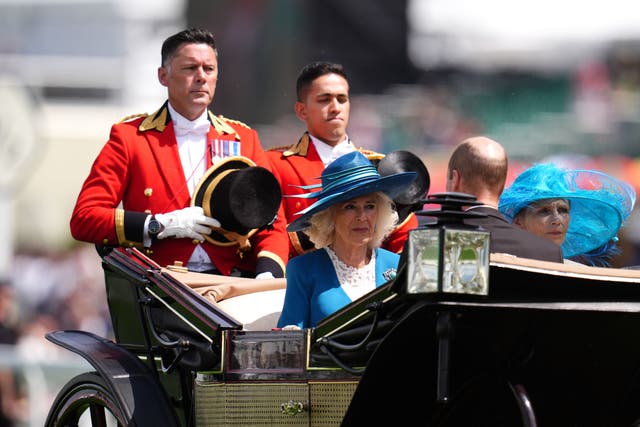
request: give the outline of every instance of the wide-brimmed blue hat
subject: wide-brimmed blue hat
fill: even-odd
[[[318,199],[312,205],[296,213],[299,217],[288,225],[287,231],[291,232],[303,230],[309,226],[309,219],[315,214],[333,205],[374,192],[383,192],[392,199],[406,189],[412,182],[416,175],[415,171],[393,174],[382,177],[378,172],[376,168],[366,156],[356,150],[339,157],[328,165],[321,174],[321,184],[298,187],[307,190],[321,188],[321,191],[307,193],[300,195],[293,195],[285,197],[313,198]]]
[[[521,173],[514,181],[512,185],[504,190],[499,200],[499,210],[511,223],[522,209],[539,200],[553,198],[567,199],[570,204],[570,221],[565,240],[561,247],[565,258],[584,254],[600,247],[613,239],[617,239],[617,233],[632,211],[636,198],[635,190],[627,183],[616,179],[600,171],[579,169],[563,169],[552,163],[544,163],[532,166]]]

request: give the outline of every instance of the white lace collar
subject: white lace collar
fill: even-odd
[[[360,268],[350,266],[340,260],[332,249],[324,247],[331,260],[342,288],[353,301],[376,288],[375,267],[375,250],[373,251],[369,263]]]

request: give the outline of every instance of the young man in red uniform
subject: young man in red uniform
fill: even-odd
[[[282,187],[284,213],[288,224],[296,219],[295,214],[313,203],[313,199],[305,199],[287,196],[306,193],[305,189],[298,187],[319,183],[319,178],[326,165],[341,155],[354,150],[359,150],[371,160],[380,160],[383,154],[357,147],[349,138],[346,131],[348,125],[350,110],[349,85],[345,71],[340,64],[325,62],[313,62],[304,67],[298,76],[296,86],[297,101],[294,106],[297,117],[306,124],[307,130],[295,145],[270,148],[266,153],[272,165],[272,170]],[[400,253],[406,239],[407,231],[418,226],[418,222],[414,214],[409,214],[389,237],[382,247]],[[290,251],[291,257],[307,252],[314,248],[304,234],[299,232],[293,232],[289,234],[291,244]]]
[[[221,224],[215,219],[204,215],[202,207],[192,205],[191,201],[200,179],[211,165],[231,156],[245,156],[257,165],[272,170],[256,131],[241,122],[214,115],[207,109],[214,97],[218,74],[218,61],[215,39],[209,31],[198,29],[188,29],[171,36],[163,42],[158,77],[160,83],[167,88],[168,100],[156,112],[127,118],[112,126],[109,140],[98,155],[80,192],[70,222],[71,233],[75,239],[101,245],[142,247],[147,255],[163,266],[179,261],[193,271],[261,278],[283,277],[288,253],[288,239],[282,214],[270,228],[260,230],[251,236],[251,251],[239,253],[237,245],[217,245],[204,238]]]

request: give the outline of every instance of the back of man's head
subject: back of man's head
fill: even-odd
[[[462,141],[454,150],[449,160],[447,173],[448,182],[454,181],[454,174],[458,177],[458,188],[448,188],[449,191],[457,191],[475,195],[479,201],[492,204],[497,201],[505,186],[508,168],[508,158],[504,147],[499,143],[489,138],[482,136],[475,136]]]

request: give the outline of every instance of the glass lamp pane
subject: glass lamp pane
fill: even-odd
[[[489,251],[489,232],[459,229],[444,229],[444,266],[442,286],[442,292],[487,295],[488,293]]]
[[[418,293],[429,293],[438,292],[439,264],[440,242],[439,236],[440,234],[440,229],[414,229],[409,234],[407,275],[407,293],[413,294]]]

